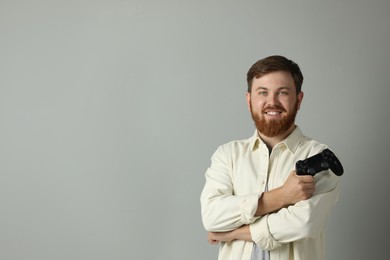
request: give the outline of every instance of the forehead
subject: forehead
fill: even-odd
[[[253,79],[252,85],[252,89],[261,88],[273,89],[274,88],[294,88],[295,90],[295,84],[292,76],[289,72],[281,71],[277,71],[269,73],[268,73],[260,77],[256,78]]]

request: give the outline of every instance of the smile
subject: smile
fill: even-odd
[[[281,114],[283,112],[273,111],[269,111],[265,113],[268,115],[273,116]]]

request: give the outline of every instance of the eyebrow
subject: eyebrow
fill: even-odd
[[[277,88],[278,92],[280,90],[290,90],[290,88],[286,86],[281,86],[283,87],[279,87]],[[256,88],[255,87],[256,91],[259,90],[268,90],[268,88],[260,86]]]

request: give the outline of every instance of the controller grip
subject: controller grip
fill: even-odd
[[[298,175],[311,175],[313,176],[322,171],[330,169],[332,172],[338,176],[342,175],[344,171],[341,163],[334,153],[330,149],[326,149],[319,153],[304,160],[300,160],[296,162],[296,171]]]

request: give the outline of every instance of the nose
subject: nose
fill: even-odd
[[[268,96],[267,101],[268,105],[275,106],[273,105],[279,104],[278,96],[277,93],[269,93]]]

